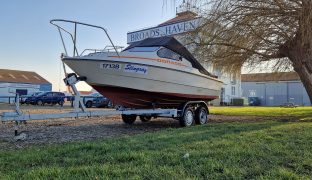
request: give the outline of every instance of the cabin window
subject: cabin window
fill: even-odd
[[[157,55],[162,58],[166,58],[179,61],[182,61],[182,56],[181,56],[178,54],[174,52],[169,49],[165,48],[160,48],[162,49],[158,50]]]
[[[159,47],[134,47],[128,50],[130,52],[153,52],[159,49]]]

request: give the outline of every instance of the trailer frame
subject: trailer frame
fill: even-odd
[[[92,110],[87,111],[81,98],[80,94],[75,85],[78,82],[87,78],[83,77],[79,77],[74,73],[72,73],[67,75],[67,76],[64,80],[65,84],[69,86],[73,89],[75,98],[73,103],[74,105],[73,111],[68,112],[56,113],[46,113],[38,114],[24,113],[20,108],[20,99],[19,94],[16,94],[15,99],[15,107],[14,112],[4,112],[0,113],[0,121],[4,123],[7,122],[15,122],[14,130],[15,132],[15,136],[19,135],[18,134],[18,126],[21,122],[25,122],[35,120],[55,119],[66,118],[79,118],[83,117],[87,118],[104,116],[117,115],[133,115],[142,116],[159,117],[178,118],[179,114],[177,109],[157,109],[159,108],[151,109],[129,109],[120,107],[115,110],[100,110],[90,111]]]

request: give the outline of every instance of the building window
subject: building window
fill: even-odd
[[[38,80],[40,80],[40,78],[36,76],[32,76]]]
[[[22,76],[23,78],[27,80],[29,80],[29,78],[27,76],[23,75]]]
[[[249,90],[249,97],[256,97],[256,90]]]
[[[236,77],[237,76],[233,74],[233,76],[232,74],[230,80],[231,78],[231,84],[234,85],[237,83]],[[235,89],[235,88],[234,87],[234,89]]]
[[[231,95],[234,96],[235,96],[235,86],[232,86],[231,89]]]
[[[10,76],[14,79],[16,79],[16,77],[14,75],[10,74],[8,75]]]

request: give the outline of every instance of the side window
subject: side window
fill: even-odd
[[[53,94],[53,96],[57,96],[58,97],[63,96],[63,94],[59,92],[57,92]]]
[[[181,61],[182,59],[182,57],[176,53],[166,48],[161,48],[161,49],[157,51],[157,55],[162,58],[166,58],[174,60]]]
[[[46,96],[48,97],[52,97],[53,96],[52,93],[47,93]]]

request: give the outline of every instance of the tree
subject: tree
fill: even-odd
[[[312,0],[199,0],[192,3],[206,3],[207,7],[203,12],[204,21],[201,27],[187,36],[187,39],[197,46],[196,51],[198,55],[210,60],[214,67],[222,70],[233,71],[239,71],[243,66],[254,67],[263,62],[267,62],[274,65],[272,70],[286,70],[292,69],[297,72],[312,102]]]

